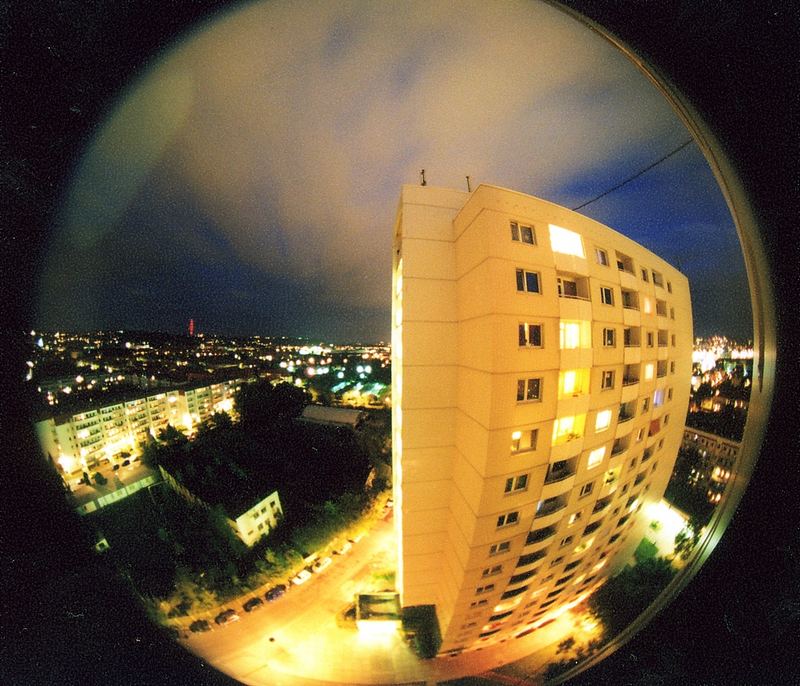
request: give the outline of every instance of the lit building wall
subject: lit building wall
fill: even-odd
[[[691,476],[691,483],[693,487],[704,492],[709,502],[716,504],[720,500],[725,489],[736,469],[737,460],[741,453],[741,443],[733,440],[724,438],[712,433],[690,428],[685,428],[682,443],[683,448],[697,450],[702,457],[702,463],[696,466]]]
[[[231,411],[238,381],[228,381],[192,389],[159,392],[69,415],[60,415],[36,422],[35,428],[42,451],[52,457],[63,469],[67,478],[80,478],[82,471],[91,471],[103,462],[110,461],[121,452],[137,453],[139,444],[156,435],[168,425],[190,431],[194,425],[207,419],[216,411]]]
[[[275,528],[283,513],[277,490],[273,492],[235,519],[231,521],[235,533],[247,546],[251,546],[263,536],[269,534],[271,530]]]
[[[400,549],[399,586],[403,605],[435,604],[443,637],[442,652],[474,647],[513,635],[582,599],[622,564],[638,542],[629,533],[644,502],[661,499],[681,440],[691,378],[692,322],[687,278],[657,256],[613,230],[569,210],[517,192],[481,184],[472,194],[420,186],[403,186],[395,233],[395,268],[393,306],[393,417],[396,517]]]

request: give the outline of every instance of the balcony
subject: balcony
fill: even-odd
[[[516,568],[520,568],[528,566],[537,562],[548,555],[546,550],[539,550],[539,551],[528,553],[520,557],[516,565]]]
[[[640,310],[638,299],[638,295],[635,291],[631,291],[622,289],[622,305],[623,309],[636,310]]]
[[[598,513],[604,511],[611,503],[614,498],[610,495],[603,498],[597,500],[593,508],[592,514]]]
[[[571,459],[563,460],[559,460],[550,464],[544,482],[546,485],[558,482],[568,478],[576,473],[577,469],[577,456]]]
[[[549,516],[558,512],[566,507],[567,499],[565,496],[556,496],[540,501],[534,518],[538,519]]]
[[[612,450],[609,456],[614,457],[622,453],[627,450],[628,446],[627,442],[619,439],[617,439],[612,446]]]
[[[542,528],[529,532],[529,533],[526,539],[525,546],[543,541],[555,535],[556,529],[555,525]]]
[[[515,585],[522,582],[526,581],[531,578],[537,574],[539,570],[538,569],[531,570],[512,576],[509,580],[509,586]]]

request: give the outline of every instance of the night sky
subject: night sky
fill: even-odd
[[[74,172],[41,273],[36,326],[48,330],[127,329],[185,331],[190,317],[207,333],[296,335],[333,341],[389,339],[392,230],[401,184],[418,182],[423,167],[430,186],[465,188],[465,177],[529,193],[572,208],[616,186],[691,138],[659,92],[613,47],[552,7],[522,2],[486,3],[428,1],[405,3],[255,3],[222,15],[169,44],[108,108],[108,117],[90,142]],[[634,239],[688,274],[692,291],[696,335],[720,333],[746,340],[752,337],[746,275],[732,220],[707,164],[693,143],[633,181],[580,211]]]

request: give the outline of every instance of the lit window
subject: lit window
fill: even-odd
[[[582,517],[582,512],[576,512],[571,515],[570,516],[568,520],[568,526],[570,526],[574,524],[579,521]]]
[[[659,407],[663,404],[664,400],[664,389],[658,389],[654,392],[653,399],[653,407]]]
[[[616,329],[612,328],[603,328],[603,347],[615,347],[616,343]]]
[[[600,447],[591,451],[588,457],[587,466],[590,469],[595,467],[601,463],[604,457],[606,449],[604,445]]]
[[[585,257],[581,238],[579,234],[564,228],[550,224],[549,229],[551,245],[553,252],[577,256],[583,258]]]
[[[609,287],[600,287],[600,295],[601,303],[609,305],[614,305],[613,289]]]
[[[609,427],[611,422],[612,412],[609,408],[598,412],[596,416],[595,431],[597,433],[607,430]]]
[[[569,322],[561,321],[559,326],[560,334],[560,349],[575,349],[580,347],[581,339],[581,326],[579,322]]]
[[[510,224],[512,240],[532,245],[536,245],[535,235],[533,227],[524,225],[520,225],[516,222],[512,221]]]
[[[541,400],[541,378],[533,378],[531,379],[520,379],[517,383],[517,402],[537,401]]]
[[[576,383],[576,370],[569,370],[562,373],[562,382],[563,394],[567,395],[575,393]]]
[[[542,324],[536,324],[520,323],[518,326],[518,343],[520,347],[526,346],[537,347],[542,347]]]
[[[553,444],[559,443],[565,438],[568,440],[579,437],[583,430],[585,415],[579,416],[572,416],[557,418],[554,423],[553,430]]]
[[[609,262],[608,253],[603,249],[599,248],[595,248],[595,252],[596,258],[597,263],[604,266],[609,266]]]
[[[513,453],[518,453],[537,449],[536,448],[538,433],[538,429],[533,429],[526,431],[516,431],[512,432],[511,451]]]
[[[652,304],[650,298],[644,296],[643,301],[643,309],[644,313],[649,314],[652,312]]]
[[[654,373],[654,367],[652,363],[645,364],[644,375],[644,380],[652,380]]]
[[[540,293],[540,280],[539,273],[516,268],[516,287],[517,291],[521,292]]]

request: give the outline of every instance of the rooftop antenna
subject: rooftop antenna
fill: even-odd
[[[420,173],[421,175],[421,186],[426,186],[425,174],[425,170],[423,168]]]
[[[471,192],[470,176],[468,175],[466,176],[467,188],[468,192]]]

